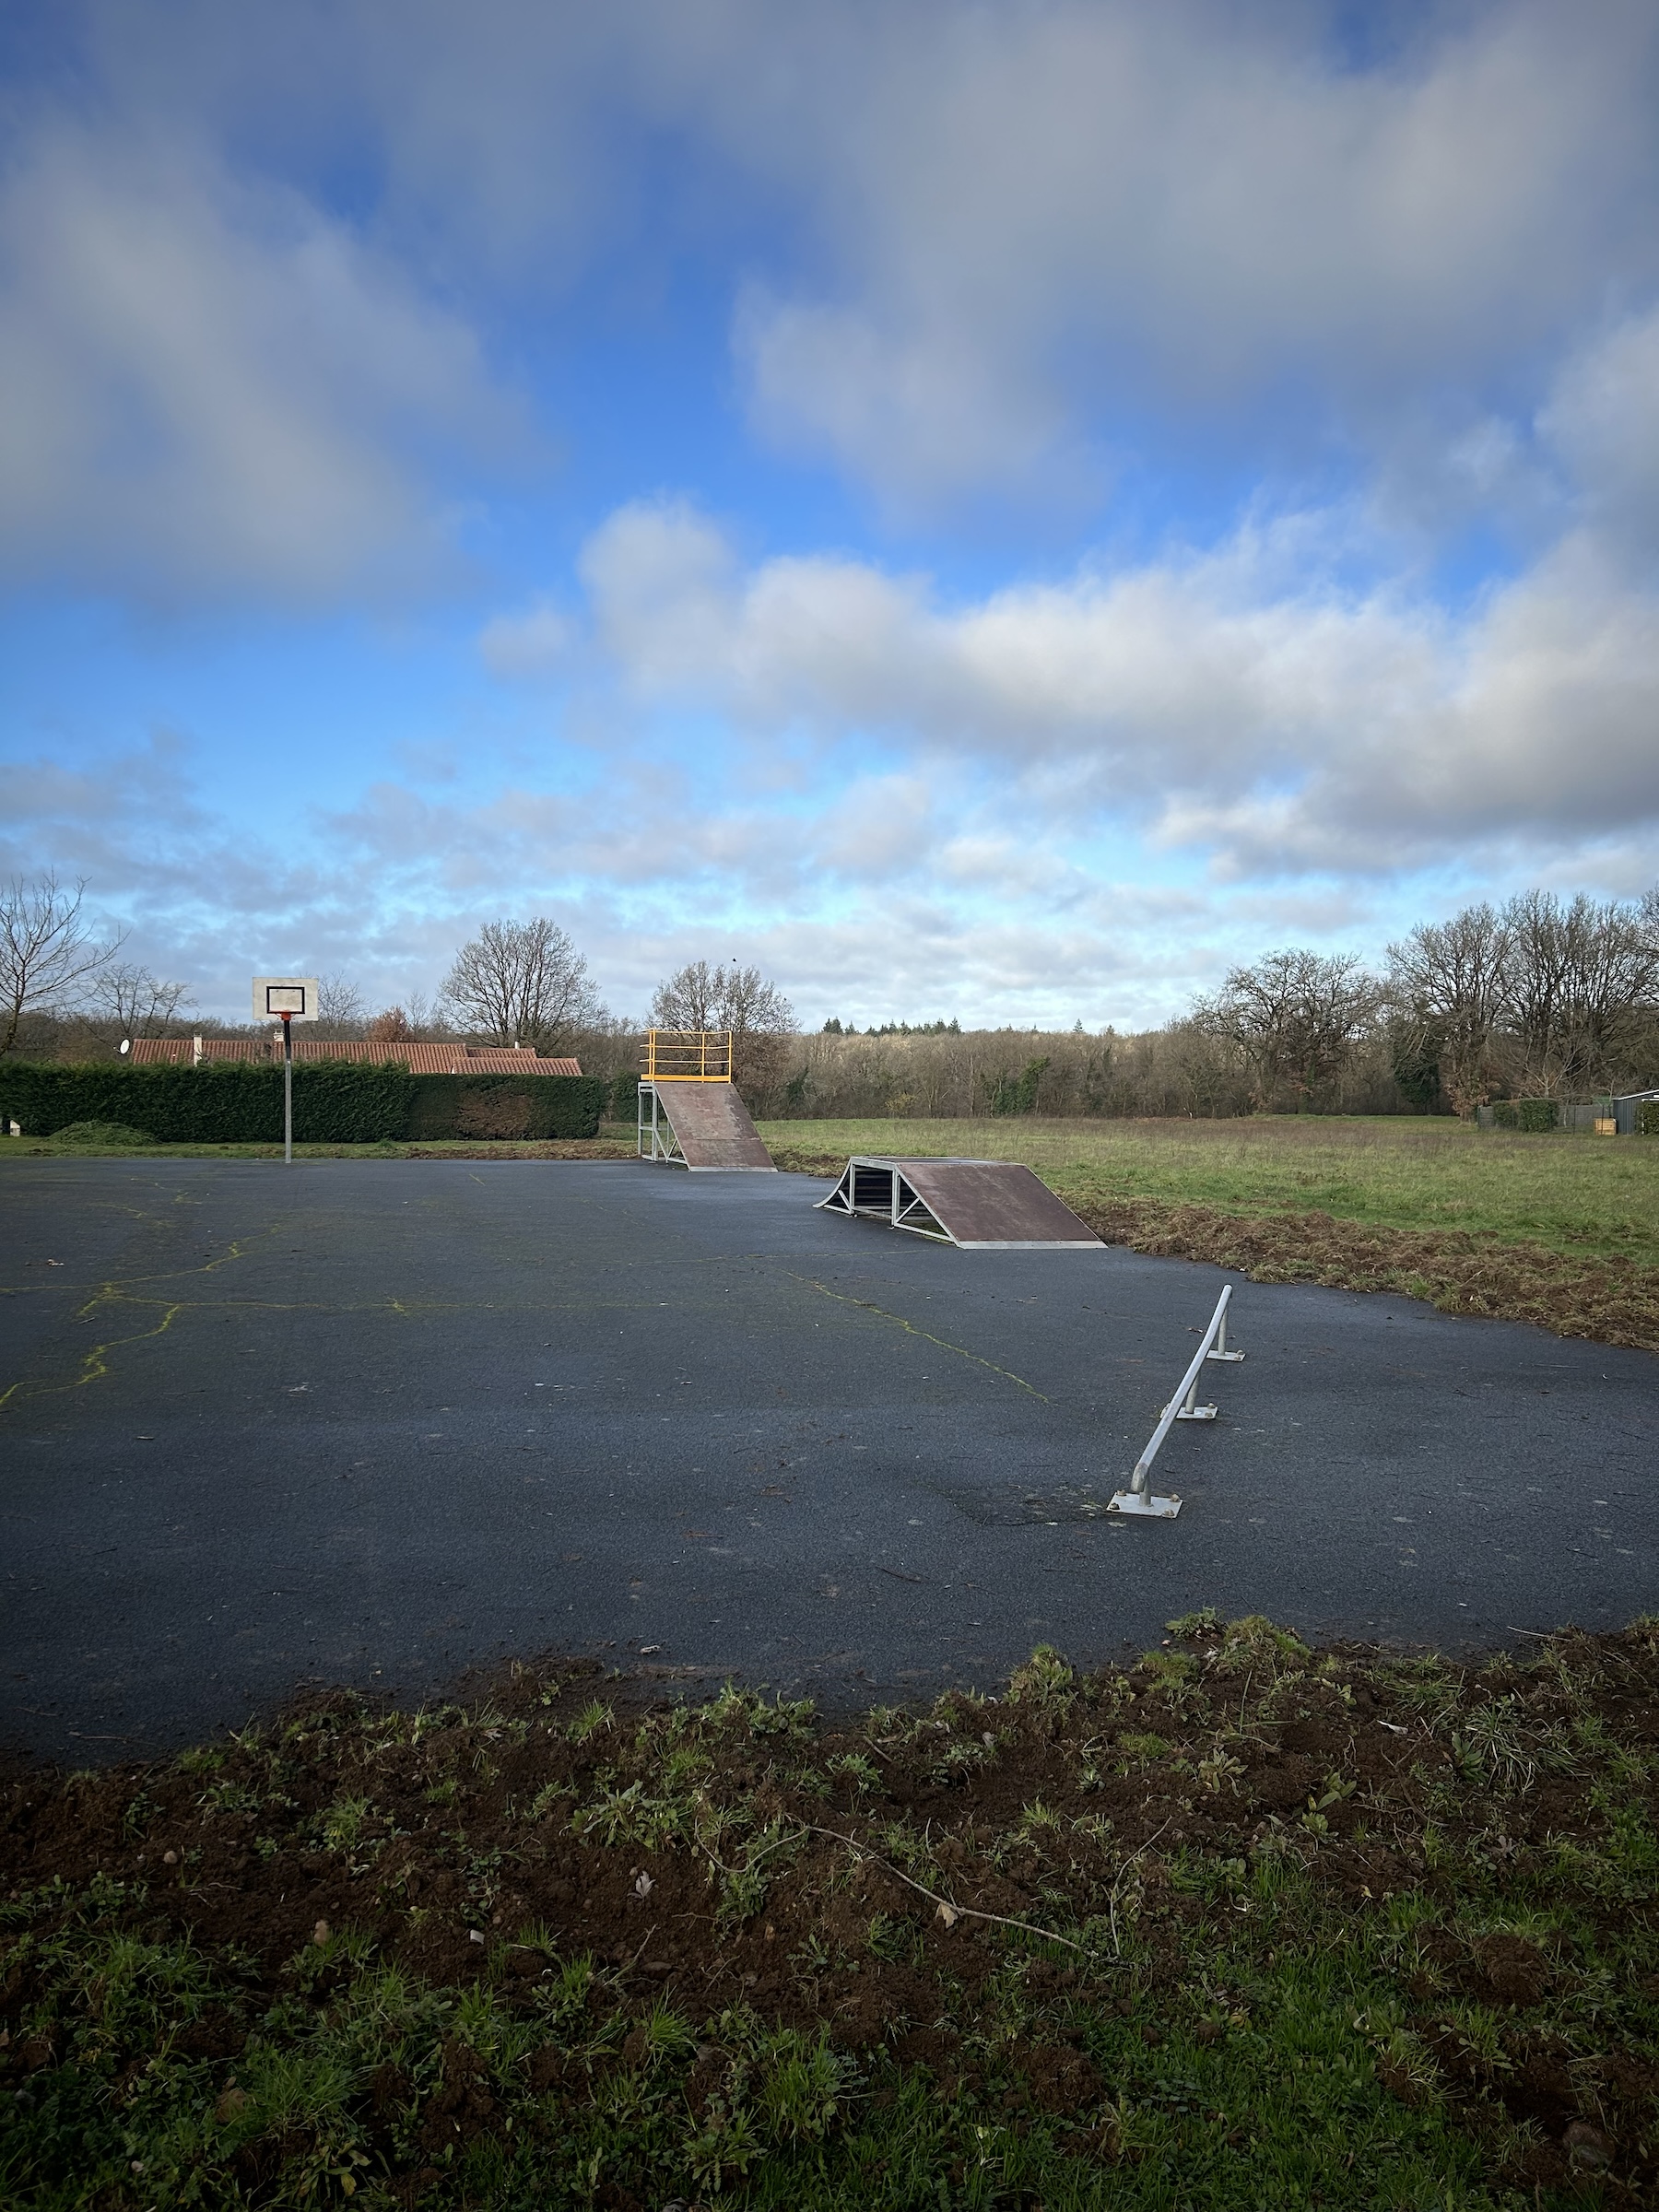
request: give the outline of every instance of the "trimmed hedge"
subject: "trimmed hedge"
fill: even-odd
[[[640,1087],[640,1077],[636,1074],[625,1071],[616,1075],[610,1086],[609,1114],[612,1119],[632,1123],[637,1121]]]
[[[1659,1100],[1647,1100],[1640,1103],[1637,1110],[1637,1133],[1646,1135],[1659,1136]]]
[[[608,1086],[602,1079],[582,1077],[524,1077],[510,1074],[424,1075],[408,1077],[411,1096],[406,1135],[421,1140],[472,1137],[510,1139],[582,1138],[596,1136]]]
[[[513,1075],[412,1076],[406,1065],[312,1060],[294,1067],[294,1138],[303,1143],[367,1143],[410,1138],[594,1136],[607,1087],[595,1078]],[[280,1065],[176,1066],[41,1065],[0,1063],[0,1121],[16,1122],[28,1135],[48,1135],[76,1122],[122,1123],[147,1130],[160,1143],[280,1142],[283,1132],[283,1073]]]
[[[1552,1099],[1523,1099],[1493,1101],[1491,1110],[1495,1125],[1525,1133],[1546,1133],[1557,1129],[1559,1124],[1559,1102]]]

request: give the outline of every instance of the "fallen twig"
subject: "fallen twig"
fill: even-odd
[[[954,1917],[970,1917],[1014,1928],[1089,1955],[1089,1946],[1057,1933],[1015,1918],[961,1906],[922,1885],[859,1840],[811,1824],[808,1831],[838,1841],[855,1853],[874,1861],[906,1885]]]
[[[1116,1904],[1122,1885],[1129,1871],[1171,1824],[1171,1818],[1167,1819],[1143,1842],[1120,1869],[1108,1900],[1109,1924],[1111,1927],[1114,1961],[1121,1959],[1121,1942],[1118,1935],[1115,1912]]]

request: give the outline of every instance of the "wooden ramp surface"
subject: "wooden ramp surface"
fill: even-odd
[[[1022,1163],[966,1159],[854,1157],[821,1208],[874,1219],[969,1249],[1103,1249],[1100,1240]]]
[[[729,1083],[656,1077],[654,1085],[659,1101],[673,1131],[686,1167],[693,1171],[777,1171],[736,1089]]]

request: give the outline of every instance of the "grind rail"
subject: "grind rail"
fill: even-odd
[[[1218,1415],[1216,1405],[1197,1403],[1198,1377],[1206,1361],[1233,1364],[1244,1359],[1244,1352],[1228,1347],[1227,1319],[1233,1286],[1224,1286],[1200,1345],[1132,1472],[1128,1488],[1115,1493],[1107,1509],[1111,1513],[1171,1519],[1178,1516],[1182,1502],[1178,1495],[1153,1495],[1150,1485],[1153,1462],[1176,1420],[1214,1420]]]

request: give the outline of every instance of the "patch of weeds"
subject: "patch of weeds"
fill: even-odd
[[[1070,1697],[1077,1679],[1070,1665],[1050,1645],[1038,1646],[1026,1665],[1015,1670],[1009,1680],[1007,1695],[1009,1703],[1032,1702],[1050,1705]]]
[[[594,1699],[571,1720],[566,1732],[571,1742],[578,1746],[587,1745],[596,1735],[614,1727],[614,1715],[611,1708],[601,1700]]]
[[[1225,1631],[1227,1623],[1223,1615],[1214,1606],[1204,1606],[1166,1621],[1165,1628],[1171,1635],[1187,1641],[1221,1636]]]

